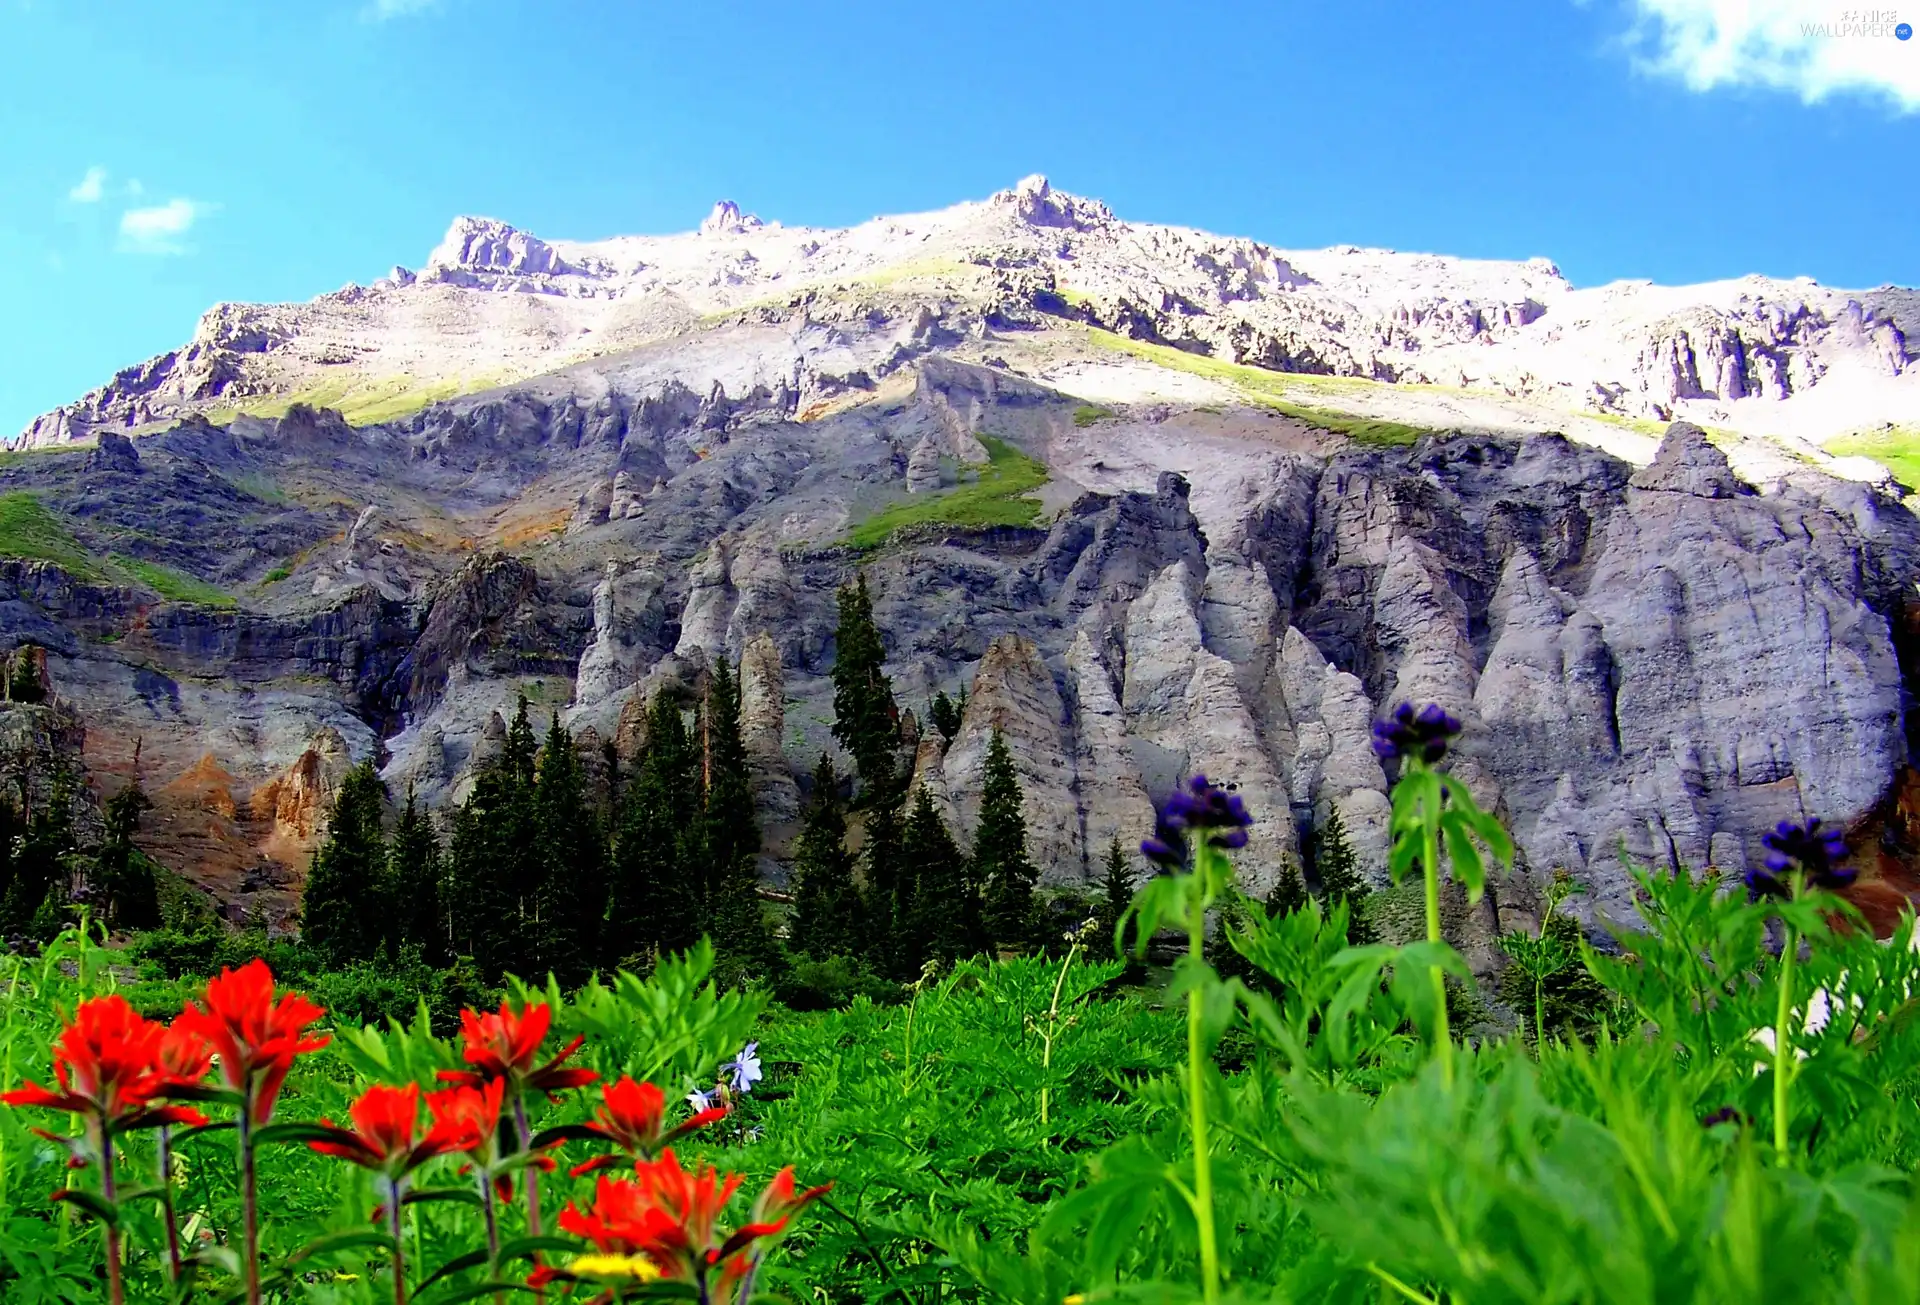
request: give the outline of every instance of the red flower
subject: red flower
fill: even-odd
[[[165,1028],[139,1015],[122,996],[114,995],[81,1002],[72,1022],[56,1039],[53,1049],[53,1070],[60,1089],[57,1093],[31,1081],[0,1098],[8,1105],[45,1107],[79,1113],[94,1127],[106,1133],[166,1123],[205,1123],[205,1117],[185,1106],[154,1107],[151,1103],[166,1088],[167,1077],[155,1067]]]
[[[720,1240],[717,1233],[718,1218],[742,1181],[738,1174],[721,1175],[709,1164],[686,1170],[669,1148],[656,1160],[636,1162],[633,1181],[600,1177],[591,1211],[583,1212],[570,1203],[560,1216],[561,1229],[591,1241],[600,1253],[612,1255],[645,1255],[668,1277],[695,1284],[703,1283],[714,1268],[721,1269],[721,1298],[752,1269],[752,1257],[739,1256],[758,1239],[780,1233],[793,1213],[826,1191],[824,1186],[796,1195],[791,1168],[782,1171],[756,1201],[752,1221]]]
[[[283,993],[276,1003],[273,976],[264,961],[256,959],[237,970],[225,969],[207,984],[203,1006],[190,1003],[175,1022],[176,1027],[204,1038],[218,1057],[224,1085],[247,1098],[255,1123],[266,1123],[296,1056],[328,1045],[329,1037],[305,1037],[303,1032],[326,1012],[298,993]]]
[[[531,1003],[516,1015],[504,998],[497,1014],[482,1015],[470,1009],[462,1011],[463,1058],[476,1069],[440,1071],[441,1080],[477,1086],[490,1079],[509,1079],[516,1091],[525,1089],[553,1093],[591,1083],[599,1076],[593,1070],[561,1067],[585,1040],[578,1036],[538,1069],[534,1065],[551,1024],[551,1008],[545,1003]]]
[[[212,1049],[203,1036],[192,1026],[192,1021],[178,1021],[167,1027],[159,1042],[155,1066],[166,1079],[166,1089],[197,1086],[211,1070]]]
[[[505,1087],[504,1081],[496,1080],[481,1088],[463,1085],[427,1094],[427,1105],[434,1121],[433,1131],[459,1141],[447,1148],[452,1151],[479,1151],[489,1158],[496,1142]]]
[[[650,1159],[663,1147],[728,1115],[726,1108],[712,1108],[698,1112],[673,1129],[666,1129],[664,1092],[651,1082],[638,1082],[626,1075],[618,1081],[603,1086],[603,1102],[595,1111],[595,1121],[585,1127],[611,1141],[637,1159]],[[569,1172],[575,1177],[617,1164],[621,1157],[609,1155],[592,1158]]]
[[[482,1139],[465,1116],[440,1112],[425,1137],[414,1143],[420,1093],[417,1085],[398,1088],[377,1085],[369,1088],[350,1108],[354,1129],[339,1128],[324,1118],[320,1125],[333,1131],[331,1138],[308,1142],[312,1150],[399,1178],[437,1155],[475,1149]]]

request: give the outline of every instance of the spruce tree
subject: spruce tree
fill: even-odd
[[[916,972],[926,960],[954,961],[979,951],[982,943],[979,902],[968,876],[966,861],[924,787],[918,789],[902,833],[899,864],[912,876],[902,932],[904,973]]]
[[[156,928],[161,920],[153,863],[134,845],[142,814],[152,806],[136,780],[114,795],[106,804],[104,815],[104,839],[96,857],[96,875],[106,897],[106,918],[112,928],[129,930]]]
[[[935,695],[929,706],[928,715],[931,722],[946,742],[950,743],[957,733],[961,723],[961,710],[943,690]]]
[[[705,750],[704,856],[700,859],[713,879],[707,893],[708,930],[718,953],[732,962],[731,969],[744,978],[764,980],[778,964],[780,955],[760,901],[757,854],[762,846],[753,805],[749,764],[741,732],[739,683],[731,664],[721,657],[710,674],[703,714],[703,746]]]
[[[1113,945],[1117,928],[1131,902],[1135,890],[1120,839],[1114,836],[1111,840],[1105,857],[1100,896],[1096,904],[1095,917],[1099,931],[1093,945],[1102,951]]]
[[[861,920],[865,933],[865,949],[877,969],[910,979],[921,963],[910,958],[915,950],[907,933],[913,886],[911,870],[904,866],[902,847],[904,815],[899,802],[871,806],[865,813],[860,865],[863,883]]]
[[[387,937],[390,953],[398,957],[403,947],[416,947],[429,962],[441,963],[449,959],[447,934],[442,917],[440,903],[441,853],[439,843],[427,814],[418,807],[412,785],[389,843],[386,884],[388,902]]]
[[[1282,867],[1281,871],[1265,902],[1266,913],[1270,918],[1289,915],[1305,906],[1309,899],[1305,885],[1296,864],[1290,857]]]
[[[972,859],[972,880],[984,892],[987,930],[996,945],[1023,945],[1032,940],[1034,929],[1034,888],[1039,874],[1027,854],[1022,794],[1012,759],[1000,729],[994,728],[986,760],[981,810]]]
[[[541,859],[539,903],[536,915],[537,940],[542,952],[537,969],[551,972],[569,985],[583,980],[599,960],[602,927],[608,899],[605,836],[598,816],[587,800],[583,775],[570,733],[563,728],[554,713],[538,764],[533,796]]]
[[[1355,946],[1374,942],[1373,930],[1364,913],[1363,906],[1371,890],[1361,874],[1337,804],[1330,804],[1329,815],[1316,832],[1314,866],[1323,902],[1329,907],[1344,900],[1349,910],[1348,939]]]
[[[872,602],[863,573],[852,586],[842,586],[837,595],[839,618],[836,634],[836,658],[832,671],[835,720],[831,731],[852,756],[863,787],[862,805],[895,800],[896,769],[894,751],[898,741],[898,710],[889,680],[883,673],[885,649],[873,617]]]
[[[862,940],[861,906],[854,878],[854,858],[845,848],[846,824],[837,775],[830,756],[823,752],[813,776],[812,794],[797,843],[794,864],[794,912],[790,935],[792,949],[817,959],[856,953]]]
[[[614,854],[605,954],[613,961],[642,957],[652,950],[682,950],[697,941],[706,924],[697,885],[701,880],[695,861],[704,851],[704,814],[697,753],[686,732],[678,705],[662,692],[649,706],[647,746],[627,787]]]
[[[535,793],[537,745],[528,716],[528,703],[521,697],[501,755],[482,769],[467,800],[456,814],[444,878],[446,911],[455,953],[472,957],[478,970],[490,981],[508,972],[532,979],[541,973],[542,942],[533,926],[541,908],[545,869]]]
[[[386,848],[381,828],[386,788],[369,760],[354,767],[345,776],[335,802],[326,839],[314,853],[303,899],[302,939],[330,963],[338,965],[374,956],[386,934],[387,905],[385,897]]]

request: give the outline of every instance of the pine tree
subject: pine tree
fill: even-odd
[[[161,920],[153,863],[134,845],[142,814],[152,806],[136,780],[107,801],[104,813],[105,835],[96,857],[96,874],[106,897],[106,917],[111,927],[127,930],[156,928]]]
[[[870,594],[863,573],[854,586],[843,586],[837,593],[839,619],[836,635],[836,658],[831,674],[834,687],[834,735],[853,757],[864,791],[862,805],[894,801],[897,780],[894,750],[898,742],[898,710],[889,680],[883,673],[885,648],[874,620]]]
[[[7,659],[6,674],[6,697],[9,701],[21,703],[41,703],[47,695],[36,666],[36,646],[24,643]]]
[[[1102,952],[1113,944],[1117,928],[1132,900],[1134,887],[1120,840],[1115,836],[1110,842],[1105,858],[1100,897],[1097,902],[1095,918],[1099,932],[1092,945]]]
[[[699,757],[685,729],[678,706],[662,693],[649,706],[647,746],[628,785],[615,846],[605,954],[616,961],[643,956],[651,950],[680,950],[695,943],[706,925],[696,879],[696,859],[704,850],[704,805],[700,788]]]
[[[533,798],[541,859],[539,897],[536,914],[538,942],[541,952],[536,972],[549,971],[569,985],[583,980],[599,960],[601,935],[608,897],[605,836],[598,816],[587,800],[582,770],[570,736],[553,713],[537,769]]]
[[[781,959],[760,900],[757,856],[761,845],[753,804],[748,759],[740,727],[739,681],[726,658],[718,659],[709,680],[703,715],[706,787],[704,797],[704,865],[713,878],[707,893],[708,930],[718,953],[732,962],[731,968],[744,977],[764,981]]]
[[[994,943],[1001,945],[1020,945],[1031,941],[1034,931],[1034,888],[1039,874],[1027,854],[1022,794],[1012,759],[1000,729],[994,728],[986,760],[981,810],[972,859],[972,880],[984,892],[987,928]]]
[[[950,743],[958,732],[962,719],[960,709],[944,691],[939,691],[929,705],[928,713],[929,719],[945,741]]]
[[[920,961],[910,959],[915,950],[907,933],[913,883],[910,870],[903,869],[903,810],[897,802],[872,806],[864,814],[863,844],[860,855],[862,883],[862,922],[865,932],[865,950],[877,969],[905,977],[918,973]]]
[[[381,828],[386,789],[370,761],[354,766],[345,776],[335,802],[326,839],[314,854],[303,900],[302,937],[306,943],[335,966],[375,955],[386,933],[387,903],[384,896],[386,851]]]
[[[913,875],[903,923],[903,972],[913,973],[930,958],[950,962],[975,953],[981,948],[980,907],[961,852],[923,786],[917,792],[901,838],[900,865]]]
[[[1305,885],[1298,868],[1292,859],[1288,859],[1283,866],[1274,886],[1267,897],[1265,904],[1266,913],[1270,918],[1289,915],[1305,906],[1309,899]]]
[[[545,863],[535,794],[537,749],[525,697],[521,697],[501,755],[484,767],[454,820],[453,835],[445,865],[444,898],[454,952],[472,957],[478,970],[491,981],[508,972],[531,979],[541,973],[541,940],[533,926],[540,912]]]
[[[817,959],[857,953],[862,936],[861,905],[854,879],[852,855],[846,850],[846,819],[839,791],[840,783],[830,756],[823,752],[813,776],[812,795],[796,847],[793,873],[795,906],[789,941],[793,949]]]
[[[1364,913],[1363,906],[1371,890],[1362,876],[1350,844],[1338,806],[1330,803],[1329,815],[1315,834],[1314,869],[1320,885],[1322,899],[1329,906],[1344,900],[1349,908],[1348,940],[1355,946],[1374,942],[1373,930]]]
[[[754,810],[749,763],[740,727],[739,681],[725,658],[719,660],[710,679],[705,710],[706,776],[705,808],[707,851],[715,874],[724,876],[742,860],[751,863],[762,847]]]
[[[411,785],[388,847],[386,894],[389,904],[387,915],[387,938],[390,954],[398,956],[403,947],[416,947],[429,962],[441,963],[448,959],[447,937],[440,908],[441,853],[439,843],[427,814],[419,808]]]

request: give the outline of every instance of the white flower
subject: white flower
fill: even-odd
[[[765,1078],[757,1052],[757,1041],[748,1043],[735,1059],[724,1064],[720,1068],[722,1075],[731,1075],[733,1090],[743,1093],[750,1092],[753,1084]]]
[[[705,1111],[713,1108],[716,1092],[696,1090],[690,1092],[686,1099],[689,1105],[697,1112]]]

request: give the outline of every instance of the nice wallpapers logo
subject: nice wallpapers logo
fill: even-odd
[[[1841,11],[1834,22],[1810,22],[1802,24],[1802,36],[1809,38],[1825,38],[1860,37],[1883,38],[1890,36],[1901,41],[1910,41],[1913,34],[1912,23],[1902,20],[1896,10],[1887,9]]]

